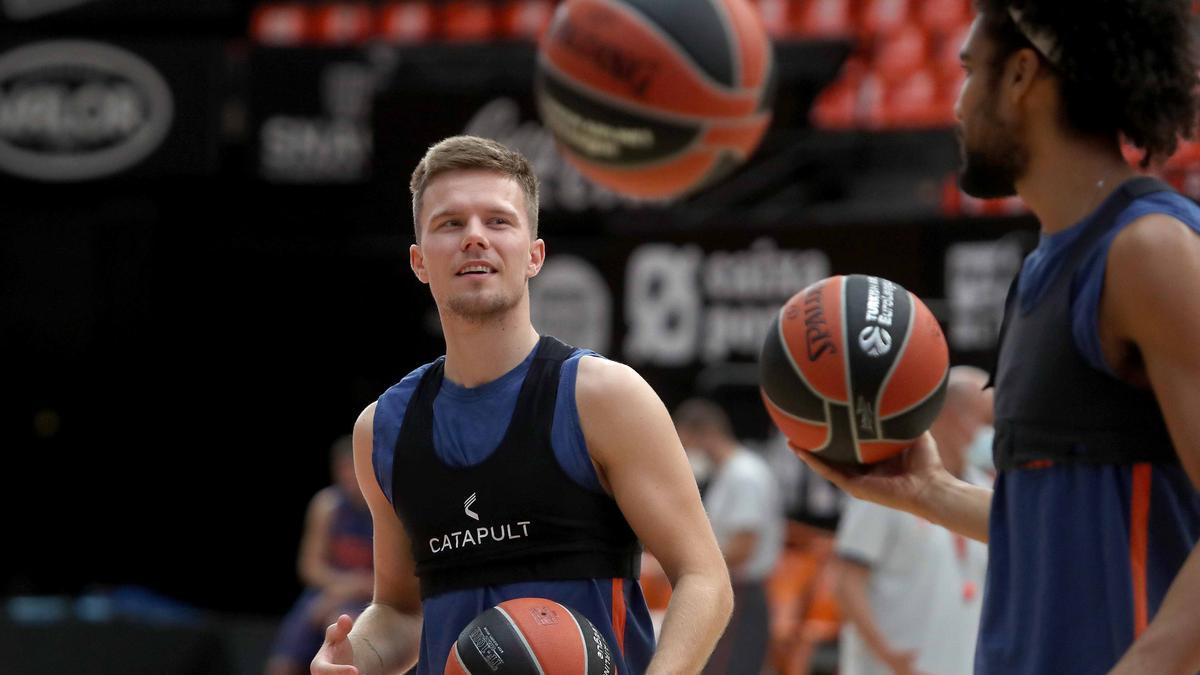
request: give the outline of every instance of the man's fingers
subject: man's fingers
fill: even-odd
[[[798,457],[824,478],[837,485],[841,486],[848,477],[846,474],[834,468],[808,451],[794,446],[789,443],[789,446]]]
[[[331,645],[346,638],[351,627],[342,621],[349,618],[343,614],[333,623],[327,627],[325,635],[325,641]]]

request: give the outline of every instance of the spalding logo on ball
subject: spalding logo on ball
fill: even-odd
[[[531,673],[542,673],[560,675],[616,675],[611,649],[605,638],[593,624],[579,612],[551,600],[540,598],[521,598],[503,602],[481,614],[463,629],[448,655],[444,675],[527,675]]]
[[[763,400],[772,419],[792,444],[832,461],[850,463],[873,463],[889,458],[909,447],[932,423],[942,408],[949,368],[948,346],[936,319],[920,300],[894,282],[873,276],[853,275],[827,278],[801,291],[785,304],[767,334],[760,358],[760,381]]]
[[[535,94],[541,119],[553,134],[563,155],[586,177],[617,192],[639,198],[666,199],[695,191],[724,177],[753,153],[770,123],[774,78],[773,48],[756,12],[746,0],[566,0],[558,9],[540,45]]]

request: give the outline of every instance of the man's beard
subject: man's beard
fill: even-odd
[[[448,302],[448,308],[451,313],[461,318],[474,323],[484,323],[495,317],[502,315],[517,305],[520,301],[520,295],[510,296],[502,292],[489,292],[485,293],[464,294],[451,297]]]
[[[964,162],[960,174],[960,188],[968,195],[982,199],[1011,197],[1017,193],[1015,183],[1026,170],[1028,163],[1028,153],[1018,140],[1014,128],[998,119],[986,106],[983,121],[990,134],[982,143],[973,148],[967,148],[965,135],[960,127],[958,138]]]

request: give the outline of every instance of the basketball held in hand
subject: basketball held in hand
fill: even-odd
[[[949,368],[948,346],[937,320],[919,299],[894,282],[870,275],[834,276],[815,283],[791,298],[783,307],[766,335],[760,358],[760,384],[763,401],[773,421],[793,445],[833,462],[860,464],[880,462],[908,448],[930,426],[942,408]]]
[[[481,614],[463,629],[447,659],[444,675],[525,675],[531,673],[542,673],[559,675],[612,674],[616,672],[611,648],[599,630],[579,612],[551,600],[540,598],[521,598],[503,602]]]
[[[553,134],[562,155],[590,180],[621,194],[644,199],[668,199],[696,191],[725,177],[755,151],[770,123],[774,84],[773,48],[755,8],[746,0],[566,0],[558,9],[539,47],[536,81],[536,99],[541,120]]]

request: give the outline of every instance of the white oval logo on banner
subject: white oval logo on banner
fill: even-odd
[[[159,73],[142,58],[112,45],[86,41],[65,40],[43,42],[19,47],[0,55],[0,169],[20,176],[49,181],[78,181],[115,174],[140,162],[158,147],[170,129],[173,116],[173,103],[170,89]]]
[[[539,332],[557,337],[573,345],[590,349],[603,354],[608,350],[611,335],[612,305],[611,291],[600,272],[583,258],[567,254],[557,254],[548,259],[540,274],[530,281],[530,299],[532,320]]]

